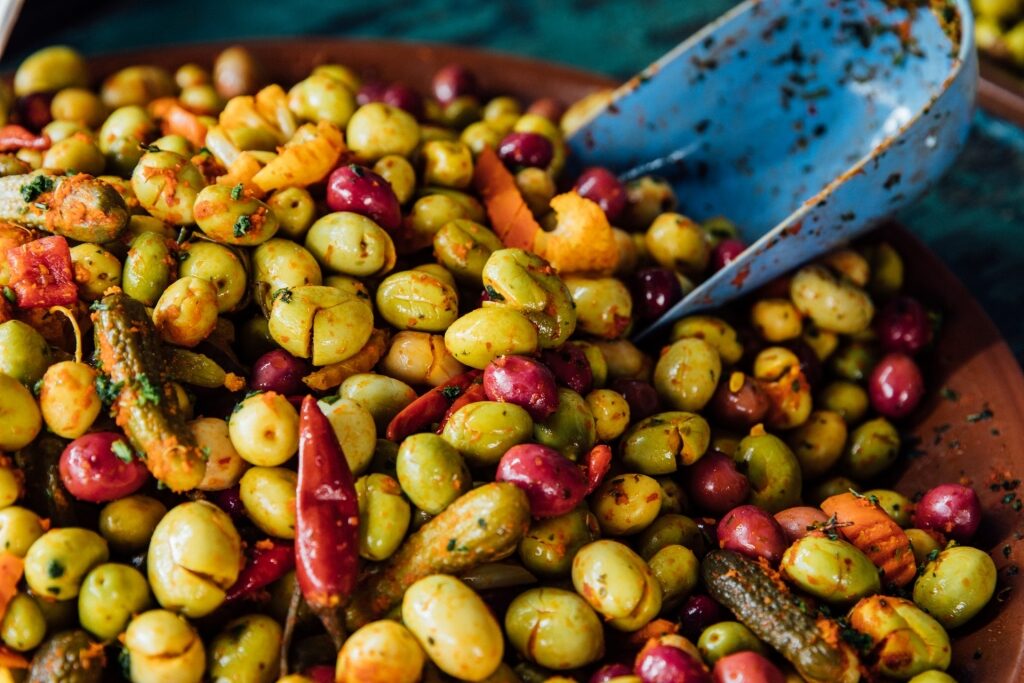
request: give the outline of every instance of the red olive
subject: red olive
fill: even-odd
[[[302,379],[308,372],[308,365],[304,360],[296,357],[282,349],[275,349],[263,355],[254,363],[250,383],[252,389],[258,391],[272,391],[287,396],[305,393],[306,389]]]
[[[924,394],[924,381],[918,366],[910,356],[902,353],[890,353],[881,359],[873,369],[868,380],[868,392],[872,406],[877,412],[886,417],[896,419],[907,416],[916,408]]]
[[[537,115],[544,117],[555,123],[559,123],[565,111],[565,107],[559,102],[551,98],[542,98],[532,102],[525,113]]]
[[[656,390],[650,383],[642,380],[618,379],[613,382],[611,388],[622,395],[629,405],[631,419],[635,422],[658,412],[660,405],[660,400]]]
[[[522,407],[537,421],[542,421],[556,411],[558,406],[558,397],[555,377],[545,365],[533,359],[521,356],[501,356],[493,361],[485,368],[483,376],[483,388],[489,400],[513,403]]]
[[[746,250],[746,245],[740,240],[736,238],[729,238],[721,241],[713,248],[711,258],[712,270],[716,272],[720,270],[739,257],[742,252]]]
[[[402,109],[416,118],[422,118],[423,110],[423,100],[421,95],[414,89],[404,83],[397,82],[389,85],[383,90],[380,97],[380,101],[398,108]]]
[[[579,177],[575,185],[575,189],[578,194],[597,203],[604,211],[609,221],[614,223],[622,213],[626,206],[627,197],[624,185],[611,171],[602,167],[592,167],[584,171]]]
[[[741,372],[735,370],[726,381],[719,382],[708,405],[708,409],[715,420],[727,427],[744,432],[763,420],[771,405],[771,400],[757,379],[745,375]]]
[[[537,444],[522,444],[511,447],[499,461],[495,480],[513,483],[526,493],[533,516],[539,518],[559,516],[572,510],[582,501],[587,492],[587,482],[582,470],[571,461],[553,448]]]
[[[914,525],[919,528],[938,531],[959,542],[966,542],[974,536],[980,524],[982,515],[980,502],[977,495],[973,489],[959,484],[942,484],[927,491],[917,504],[914,515]]]
[[[478,84],[475,76],[471,71],[461,64],[452,64],[444,67],[435,73],[432,82],[433,93],[436,99],[442,104],[446,104],[459,97],[478,95]]]
[[[640,321],[653,321],[660,317],[682,298],[682,290],[679,280],[674,271],[664,268],[653,267],[640,270],[635,274],[632,284],[632,291],[634,311]]]
[[[720,453],[712,452],[707,454],[687,469],[687,490],[691,501],[699,507],[714,514],[722,514],[743,503],[747,498],[750,488],[748,479],[739,472],[733,459]]]
[[[782,529],[787,539],[791,543],[808,535],[815,525],[821,525],[827,522],[828,518],[820,509],[807,506],[796,506],[780,511],[773,516]]]
[[[681,608],[679,616],[680,624],[680,633],[688,638],[695,639],[709,626],[727,619],[727,614],[723,607],[713,599],[705,594],[695,593],[688,597]]]
[[[382,102],[384,93],[389,85],[380,81],[365,81],[356,94],[356,101],[359,106],[374,102]]]
[[[553,146],[547,138],[539,134],[530,132],[512,132],[505,136],[498,145],[498,155],[507,166],[514,167],[527,167],[546,168],[551,162],[553,155]]]
[[[633,669],[625,664],[617,663],[605,665],[598,669],[589,679],[589,683],[608,683],[616,678],[624,676],[631,676],[633,673]]]
[[[785,683],[785,678],[781,671],[770,661],[762,655],[752,651],[741,651],[721,658],[715,664],[713,672],[713,683]]]
[[[386,230],[396,230],[401,224],[401,209],[400,204],[390,184],[382,177],[368,168],[355,164],[339,166],[329,177],[326,196],[328,206],[333,211],[346,211],[360,214],[370,218]]]
[[[97,503],[105,502],[131,495],[140,489],[149,478],[149,472],[144,463],[135,453],[125,437],[115,432],[94,432],[75,439],[62,452],[59,463],[60,476],[64,485],[73,496],[81,500]]]
[[[876,315],[874,327],[880,344],[885,350],[913,354],[917,353],[932,340],[932,327],[927,310],[916,299],[906,296],[901,296],[890,301]]]
[[[754,505],[741,505],[728,512],[719,523],[717,530],[718,540],[721,548],[735,551],[753,559],[763,558],[773,565],[777,565],[788,545],[785,534],[778,522],[767,512]]]
[[[246,519],[247,517],[244,506],[240,497],[240,487],[236,485],[232,487],[218,491],[212,492],[209,497],[212,502],[230,515],[233,519],[238,520]]]
[[[644,648],[638,656],[635,666],[635,674],[645,683],[710,683],[711,679],[703,664],[681,649],[668,645],[660,644],[649,648]]]
[[[593,383],[593,373],[592,368],[583,350],[574,344],[566,344],[558,349],[543,351],[541,359],[553,373],[557,382],[583,395],[589,392]]]

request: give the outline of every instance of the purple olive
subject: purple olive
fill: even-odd
[[[309,372],[307,362],[296,357],[282,349],[275,349],[264,354],[254,363],[250,382],[251,389],[258,391],[271,391],[287,396],[303,393],[308,390],[301,379]]]
[[[914,516],[914,525],[919,528],[939,531],[953,539],[960,542],[968,542],[976,532],[980,524],[982,515],[980,502],[977,495],[973,489],[959,484],[942,484],[927,491],[917,504]]]
[[[795,506],[778,512],[773,516],[782,529],[787,539],[791,543],[808,535],[816,525],[822,525],[826,523],[828,518],[820,509],[807,506]]]
[[[416,90],[404,83],[396,82],[387,86],[381,94],[380,101],[398,108],[402,109],[418,119],[422,118],[423,110],[423,100],[421,95]]]
[[[381,102],[388,85],[380,81],[365,81],[356,94],[356,101],[359,106],[374,102]]]
[[[575,189],[578,194],[597,203],[604,211],[609,221],[614,223],[622,213],[625,208],[627,201],[625,188],[621,181],[610,171],[602,167],[593,167],[583,171],[576,182]]]
[[[710,452],[688,468],[687,490],[691,501],[701,508],[714,514],[722,514],[743,503],[747,498],[750,488],[747,478],[737,470],[736,465],[732,458],[717,452]]]
[[[617,379],[612,383],[611,388],[622,395],[630,407],[631,420],[638,421],[659,411],[660,401],[657,391],[650,383],[642,380],[624,379]]]
[[[591,389],[593,382],[593,370],[583,350],[575,344],[566,344],[558,349],[543,351],[541,360],[553,373],[557,382],[573,390],[582,395],[586,395]]]
[[[719,382],[708,404],[708,410],[717,422],[727,427],[744,432],[763,420],[771,405],[771,400],[759,380],[737,371],[730,375],[727,381]]]
[[[720,242],[713,248],[711,257],[712,269],[715,273],[723,268],[733,261],[737,259],[746,248],[744,242],[736,238],[728,238]]]
[[[723,657],[715,663],[713,674],[714,683],[785,683],[785,678],[781,671],[769,660],[763,656],[753,651],[741,651]]]
[[[802,339],[798,338],[787,341],[785,346],[795,354],[800,362],[800,369],[809,383],[813,387],[817,386],[821,379],[822,375],[822,365],[820,359],[812,348]]]
[[[910,354],[914,354],[930,343],[932,336],[932,327],[927,310],[917,300],[907,296],[902,296],[894,299],[884,306],[876,317],[874,327],[881,345],[885,350]]]
[[[722,606],[708,595],[697,593],[689,596],[683,604],[680,610],[680,634],[690,638],[695,639],[709,626],[727,619],[727,615]]]
[[[608,683],[618,677],[629,676],[633,675],[633,669],[625,664],[617,663],[613,663],[602,666],[590,677],[589,683]]]
[[[528,498],[532,515],[538,518],[553,517],[568,513],[584,499],[587,491],[587,480],[581,469],[559,452],[549,447],[537,444],[519,444],[506,451],[499,462],[495,478],[498,482],[510,482],[523,490]]]
[[[902,353],[890,353],[881,359],[873,369],[868,380],[868,392],[872,406],[880,414],[886,417],[896,419],[904,417],[912,412],[916,408],[924,394],[924,381],[918,366],[910,356]]]
[[[703,664],[699,662],[692,656],[679,648],[666,645],[657,645],[643,650],[638,657],[635,667],[635,674],[645,683],[710,683],[711,679]]]
[[[386,230],[396,230],[401,224],[401,209],[400,204],[390,184],[383,178],[368,168],[355,164],[348,164],[335,169],[329,177],[326,196],[328,205],[332,211],[346,211],[361,214],[374,221]]]
[[[498,147],[498,155],[506,165],[513,167],[527,167],[546,168],[551,162],[553,155],[553,146],[547,138],[537,133],[527,132],[512,132],[505,136],[501,141]]]
[[[24,127],[32,131],[38,132],[53,120],[51,110],[51,103],[54,93],[33,93],[18,98],[15,102],[14,106],[17,122]]]
[[[513,403],[525,409],[535,421],[542,421],[557,410],[558,402],[557,386],[554,375],[545,365],[533,359],[521,356],[501,356],[493,361],[485,368],[483,378],[483,388],[489,400]]]
[[[632,282],[632,292],[634,311],[640,321],[652,321],[658,319],[682,298],[682,289],[675,272],[669,269],[653,267],[640,270],[635,275]]]
[[[433,96],[442,104],[447,104],[458,97],[478,95],[478,84],[475,75],[463,65],[457,64],[451,64],[437,71],[432,80]]]
[[[724,516],[717,529],[717,537],[721,548],[737,552],[753,559],[763,558],[773,565],[777,565],[788,545],[785,534],[778,522],[766,511],[754,505],[742,505],[733,509]]]
[[[230,488],[212,492],[208,494],[208,498],[216,505],[229,514],[233,519],[238,520],[245,519],[246,515],[245,508],[240,497],[240,487],[236,485]]]

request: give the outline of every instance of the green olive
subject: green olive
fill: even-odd
[[[660,586],[647,564],[634,552],[623,544],[609,540],[599,540],[586,545],[577,552],[572,564],[572,578],[575,589],[595,610],[606,618],[610,626],[618,630],[633,631],[643,626],[657,615],[662,606],[662,595]]]
[[[201,683],[206,667],[206,658],[202,640],[199,635],[186,619],[167,610],[155,609],[143,613],[133,618],[125,633],[124,645],[128,654],[130,679],[134,683]]]
[[[851,491],[859,491],[861,487],[855,481],[843,476],[834,476],[818,482],[807,491],[807,496],[809,504],[818,505],[829,497]]]
[[[692,550],[683,545],[674,544],[663,547],[647,560],[650,567],[662,590],[663,598],[663,610],[676,606],[695,589],[698,583],[700,575],[700,562]]]
[[[418,683],[423,673],[426,657],[415,637],[406,627],[394,621],[381,620],[367,624],[349,636],[338,655],[335,679],[336,683]]]
[[[402,496],[402,489],[398,481],[389,476],[381,474],[372,474],[361,478],[355,483],[359,506],[360,540],[360,555],[366,559],[374,561],[383,561],[392,555],[403,541],[411,518],[411,508]]]
[[[606,480],[594,493],[591,502],[592,509],[603,532],[608,535],[617,536],[635,534],[648,527],[657,517],[661,509],[661,488],[657,481],[650,477],[642,474],[623,474]]]
[[[246,397],[235,407],[228,421],[229,436],[232,444],[243,460],[257,466],[272,467],[283,464],[298,450],[298,413],[285,397],[275,392],[263,392]]]
[[[484,148],[488,148],[497,149],[500,143],[503,138],[502,133],[497,130],[491,125],[483,121],[470,123],[459,135],[459,140],[469,148],[475,156],[480,154]]]
[[[80,362],[70,361],[61,361],[49,367],[43,377],[39,393],[39,406],[41,414],[49,430],[61,437],[73,439],[83,435],[91,426],[99,414],[103,405],[96,388],[97,372],[90,366]]]
[[[87,573],[96,566],[108,560],[109,553],[106,541],[93,531],[75,527],[66,527],[47,531],[33,543],[25,557],[25,580],[35,594],[66,601],[77,596],[83,580]]]
[[[576,328],[577,315],[570,291],[551,265],[538,256],[521,249],[500,249],[492,253],[485,263],[482,273],[482,280],[490,300],[485,303],[485,308],[512,308],[526,316],[537,328],[541,348],[557,348],[565,342]]]
[[[843,453],[847,437],[847,426],[841,415],[833,411],[819,410],[811,413],[807,421],[802,425],[791,432],[787,440],[802,469],[803,475],[810,479],[823,475],[839,460]]]
[[[386,180],[390,185],[400,203],[404,204],[412,197],[416,187],[416,173],[411,163],[403,156],[392,154],[384,156],[377,160],[373,167],[374,171]]]
[[[147,565],[149,583],[157,600],[162,607],[178,611],[187,616],[197,618],[210,613],[222,604],[226,596],[226,590],[236,581],[242,561],[241,540],[229,516],[213,504],[203,501],[182,503],[172,509],[161,519],[153,533],[148,550]]]
[[[100,510],[98,527],[101,534],[115,549],[126,553],[135,552],[145,549],[157,525],[167,511],[166,507],[156,499],[143,495],[132,495],[110,502]]]
[[[696,554],[701,555],[705,552],[705,543],[701,532],[695,521],[689,517],[676,513],[662,514],[638,536],[637,548],[644,559],[648,561],[663,548],[673,545],[681,545],[688,548]]]
[[[394,273],[383,280],[378,287],[376,295],[377,310],[386,321],[399,330],[416,329],[431,332],[444,332],[458,316],[458,296],[455,289],[439,279],[425,272],[411,270]]]
[[[97,175],[103,172],[105,164],[105,157],[96,144],[85,136],[80,134],[76,134],[57,141],[44,153],[42,163],[44,168],[65,172],[76,172]]]
[[[878,352],[874,345],[863,341],[853,340],[841,346],[830,358],[829,367],[833,374],[840,378],[853,382],[864,382],[877,362],[878,358]]]
[[[838,413],[844,420],[848,426],[858,424],[866,414],[869,400],[866,390],[853,382],[841,380],[833,382],[826,386],[815,396],[815,402],[823,409]]]
[[[183,245],[179,255],[179,274],[182,278],[193,277],[205,280],[212,284],[216,293],[217,312],[222,313],[234,312],[243,301],[246,292],[247,274],[246,269],[237,253],[227,246],[204,240],[198,240]]]
[[[501,628],[481,598],[457,578],[445,575],[431,575],[419,580],[407,589],[402,602],[401,615],[405,626],[411,631],[432,661],[445,673],[463,679],[480,681],[491,675],[499,666],[504,654],[504,642]]]
[[[632,298],[627,287],[620,280],[608,277],[602,278],[584,278],[576,276],[567,276],[563,279],[572,297],[576,311],[577,325],[580,330],[588,334],[607,339],[616,339],[629,333],[632,320]]]
[[[865,479],[875,476],[893,464],[898,457],[900,446],[900,436],[894,425],[882,417],[863,423],[852,432],[843,455],[843,467],[852,478]]]
[[[885,489],[873,489],[863,492],[863,495],[874,498],[882,509],[902,528],[906,529],[912,525],[912,514],[914,505],[910,499],[896,491]]]
[[[89,75],[84,57],[71,47],[58,45],[44,48],[35,52],[24,59],[20,64],[14,76],[13,86],[15,96],[54,92],[70,87],[85,88],[89,83]]]
[[[395,246],[388,234],[372,220],[360,214],[349,212],[328,213],[313,223],[305,237],[305,246],[321,266],[333,272],[360,277],[384,274],[393,268],[396,258]]]
[[[42,419],[39,407],[30,391],[18,380],[0,372],[0,418],[0,451],[16,451],[30,444],[42,429]]]
[[[722,621],[707,627],[701,634],[697,644],[702,659],[710,665],[714,665],[717,661],[728,655],[745,651],[752,651],[762,655],[766,653],[766,649],[762,642],[742,623],[735,621]]]
[[[30,385],[41,379],[51,362],[51,350],[43,336],[32,327],[19,320],[8,320],[0,324],[0,372],[19,381]]]
[[[78,287],[78,295],[86,301],[94,301],[102,297],[104,292],[112,286],[120,286],[121,282],[122,265],[116,256],[98,245],[86,243],[82,243],[72,247],[70,251],[75,282]]]
[[[160,296],[154,308],[153,321],[162,341],[180,346],[192,347],[198,344],[211,334],[216,327],[218,319],[218,308],[217,291],[214,285],[207,280],[190,276],[185,276],[171,283]]]
[[[595,419],[595,425],[598,441],[612,441],[620,436],[628,426],[630,419],[630,413],[629,404],[621,394],[609,389],[597,389],[588,393],[585,399]]]
[[[800,465],[795,455],[782,440],[771,434],[763,433],[746,436],[739,444],[733,457],[750,482],[751,489],[750,502],[773,514],[786,508],[800,505],[802,478]]]
[[[46,634],[46,623],[42,612],[36,600],[28,594],[19,592],[13,596],[7,606],[0,624],[0,638],[6,646],[16,651],[25,652],[36,648],[42,641]]]
[[[462,457],[457,450],[444,439],[434,434],[421,433],[412,435],[403,440],[397,455],[397,476],[403,491],[416,507],[430,514],[438,514],[456,499],[470,489],[472,481]]]
[[[434,236],[433,243],[435,255],[441,263],[453,273],[459,281],[472,285],[478,285],[481,281],[484,266],[492,253],[503,248],[500,238],[492,231],[472,221],[464,219],[458,219],[445,224]]]
[[[950,665],[951,649],[948,636],[939,623],[908,600],[890,596],[872,596],[860,600],[850,612],[849,619],[853,628],[871,638],[874,663],[873,670],[880,674],[899,679],[906,679],[930,669],[944,670]]]
[[[707,238],[697,223],[683,215],[669,212],[661,214],[654,219],[645,233],[645,240],[648,252],[654,260],[664,267],[679,270],[688,276],[698,276],[707,268],[711,253],[711,248]]]
[[[186,158],[192,158],[194,151],[192,144],[184,137],[180,135],[172,134],[166,135],[155,140],[151,143],[151,147],[155,147],[161,150],[174,152]]]
[[[931,561],[933,551],[937,555],[941,548],[940,544],[932,534],[926,531],[915,528],[909,528],[905,532],[910,540],[915,559],[915,565],[921,566]]]
[[[368,411],[374,419],[378,433],[383,434],[392,418],[417,398],[416,392],[406,383],[385,375],[373,373],[361,373],[345,378],[339,389],[339,396],[356,402]]]
[[[567,513],[556,517],[534,520],[528,532],[519,544],[518,553],[523,564],[530,572],[551,578],[561,578],[569,575],[573,559],[578,549],[600,537],[599,528],[596,517],[582,505]]]
[[[131,176],[133,189],[141,205],[153,216],[172,225],[187,225],[194,222],[193,207],[200,192],[205,187],[205,179],[198,169],[186,158],[173,152],[159,151],[145,153],[140,159]]]
[[[455,320],[444,334],[444,344],[455,360],[474,368],[483,369],[494,359],[503,355],[529,355],[538,350],[540,343],[537,328],[526,316],[514,309],[502,306],[475,309]]]
[[[921,673],[908,680],[908,683],[956,683],[956,680],[950,675],[940,671],[932,670]]]
[[[0,509],[0,550],[10,553],[23,559],[31,546],[45,531],[42,519],[34,512],[26,508],[12,505]]]
[[[579,340],[568,342],[582,351],[591,369],[593,380],[593,387],[598,390],[606,385],[608,378],[609,370],[607,362],[600,348],[595,344],[588,342]],[[595,419],[597,414],[595,410]]]
[[[925,564],[913,587],[913,601],[946,628],[955,628],[968,622],[991,600],[996,588],[997,570],[991,557],[983,551],[970,546],[954,546],[941,551],[936,558]]]
[[[585,399],[573,390],[560,386],[557,391],[558,401],[556,411],[543,420],[534,424],[533,438],[537,442],[555,449],[571,460],[576,461],[593,447],[597,440],[596,423],[590,408]]]
[[[904,264],[899,252],[886,242],[880,242],[869,247],[864,251],[870,265],[870,278],[868,286],[870,292],[874,295],[884,298],[892,295],[902,289],[904,278]]]
[[[763,339],[769,342],[778,343],[797,338],[802,334],[802,315],[788,299],[776,298],[767,298],[756,301],[751,310],[751,323]]]
[[[345,455],[350,470],[357,476],[363,473],[370,465],[376,446],[376,429],[373,417],[367,409],[357,402],[342,397],[330,403],[322,402],[318,405],[331,424],[335,435]]]
[[[327,121],[340,128],[344,128],[349,122],[357,106],[353,90],[340,81],[325,74],[313,72],[309,77],[293,86],[288,93],[288,107],[298,118],[308,121]]]
[[[209,662],[209,676],[219,683],[272,683],[277,680],[279,672],[279,655],[282,639],[282,627],[272,618],[259,614],[250,614],[229,622],[210,644]]]
[[[793,302],[801,313],[810,317],[819,328],[845,334],[854,334],[864,331],[869,325],[874,313],[874,307],[866,292],[847,280],[838,278],[823,266],[812,265],[803,267],[793,276],[790,287],[790,295]]]
[[[494,466],[509,448],[527,441],[534,435],[534,424],[526,410],[516,404],[490,401],[477,401],[463,406],[448,418],[441,436],[460,452],[471,466],[480,467]]]
[[[631,379],[648,381],[652,378],[653,368],[652,359],[628,340],[622,339],[614,341],[595,340],[591,343],[599,350],[603,357],[607,371],[607,379]]]
[[[457,141],[432,140],[424,144],[419,151],[420,156],[424,163],[423,182],[429,185],[437,185],[461,189],[468,187],[472,180],[474,167],[472,153],[470,149],[465,143]]]
[[[373,329],[373,315],[371,307],[362,299],[332,287],[308,285],[284,291],[275,300],[270,314],[269,331],[274,340],[293,355],[311,359],[314,365],[321,366],[346,360],[358,352],[368,341]]]
[[[282,539],[292,539],[295,535],[295,502],[297,483],[297,476],[294,471],[279,467],[264,467],[256,466],[247,470],[240,480],[239,495],[246,513],[256,526],[265,533]]]
[[[645,175],[630,181],[625,185],[627,201],[626,208],[620,220],[622,225],[628,229],[645,231],[658,216],[666,212],[674,211],[677,203],[676,196],[671,186],[663,179],[655,176]],[[702,227],[705,233],[709,234],[712,246],[715,242],[714,233],[709,231],[706,223]]]
[[[137,65],[124,68],[106,78],[101,86],[101,97],[104,104],[110,108],[132,105],[145,105],[155,99],[176,95],[177,88],[171,74],[161,67],[146,65]]]
[[[382,373],[412,385],[425,384],[431,386],[438,386],[465,371],[466,367],[456,359],[447,348],[444,336],[414,331],[401,331],[392,337],[390,345],[384,357],[378,364],[378,368]]]
[[[293,240],[301,240],[315,220],[316,216],[315,202],[306,188],[291,187],[277,190],[265,201],[279,222],[279,229],[282,234]]]
[[[195,199],[193,211],[196,223],[206,236],[219,243],[243,246],[253,246],[261,244],[274,236],[278,229],[279,223],[274,213],[267,204],[260,200],[247,195],[240,185],[235,187],[219,184],[203,187]]]
[[[429,245],[444,225],[456,220],[470,220],[478,223],[483,220],[482,212],[473,210],[473,204],[463,199],[458,191],[434,187],[428,192],[423,189],[424,194],[417,199],[409,211],[406,224],[412,233],[412,243],[404,246],[406,251]]]
[[[318,286],[323,282],[321,269],[313,255],[306,249],[293,241],[279,238],[273,238],[259,245],[252,253],[252,271],[255,299],[265,314],[269,314],[276,299],[286,295],[287,291],[293,288],[308,285]]]
[[[81,626],[102,641],[111,641],[124,631],[132,616],[147,609],[151,603],[148,585],[144,576],[136,569],[128,565],[109,563],[96,566],[85,578],[78,597],[78,613]]]
[[[803,591],[828,603],[837,604],[847,603],[879,592],[881,588],[878,570],[862,552],[846,541],[820,536],[808,535],[794,542],[784,553],[780,569],[781,573]]]
[[[360,106],[351,116],[347,123],[345,139],[348,146],[359,158],[368,161],[374,161],[388,155],[396,155],[406,157],[415,149],[420,139],[420,129],[414,117],[401,109],[383,103],[375,102]]]
[[[513,647],[529,660],[553,670],[575,669],[599,660],[604,655],[604,635],[600,619],[586,601],[574,592],[557,588],[543,587],[529,590],[516,597],[509,606],[505,616],[505,630]]]
[[[175,260],[168,245],[168,241],[161,235],[151,232],[143,232],[133,239],[125,261],[122,276],[122,286],[124,293],[147,306],[154,306],[162,293],[172,281]]]
[[[634,424],[620,442],[623,465],[648,475],[660,475],[674,473],[680,465],[685,466],[691,465],[704,455],[710,442],[710,427],[704,418],[694,413],[681,411],[670,411],[650,416]]]
[[[721,359],[715,347],[702,339],[694,338],[684,338],[673,343],[659,358],[654,371],[654,385],[663,400],[677,410],[699,411],[709,401],[715,390],[721,374]]]

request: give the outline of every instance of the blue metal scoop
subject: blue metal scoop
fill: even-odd
[[[724,303],[858,235],[926,190],[949,166],[967,138],[977,87],[978,70],[969,0],[748,0],[684,42],[617,90],[613,100],[568,139],[576,165],[604,165],[626,179],[649,173],[667,178],[677,194],[681,212],[698,220],[722,214],[736,223],[749,246],[738,259],[704,282],[651,326],[635,335],[641,341],[685,315]]]

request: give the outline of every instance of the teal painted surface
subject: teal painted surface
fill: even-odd
[[[181,0],[163,3],[128,0],[95,4],[82,0],[75,11],[60,12],[61,20],[28,27],[32,32],[16,31],[13,53],[0,67],[9,68],[31,48],[62,41],[91,54],[180,42],[312,34],[451,42],[511,52],[565,63],[619,77],[631,75],[735,3],[730,0],[423,0],[374,0],[370,3],[333,0]],[[979,113],[966,150],[940,185],[923,199],[900,214],[900,218],[922,237],[969,287],[1009,339],[1019,359],[1024,357],[1024,284],[1024,131],[999,120]],[[44,0],[27,0],[30,5]]]

